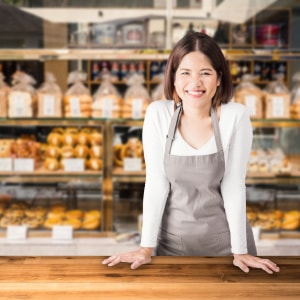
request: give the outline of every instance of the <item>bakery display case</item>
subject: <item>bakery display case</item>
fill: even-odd
[[[23,107],[18,105],[9,112],[8,106],[2,108],[4,101],[0,101],[0,177],[2,183],[0,189],[1,214],[0,225],[3,236],[8,224],[28,224],[30,234],[49,236],[52,225],[71,225],[75,236],[109,236],[121,232],[139,231],[142,208],[143,189],[145,180],[145,166],[141,141],[143,120],[146,107],[150,102],[164,97],[161,88],[163,73],[170,50],[164,47],[167,37],[162,38],[161,33],[153,31],[150,36],[138,34],[140,30],[149,28],[149,23],[140,20],[126,25],[113,23],[108,26],[94,24],[89,28],[94,36],[85,36],[74,26],[60,31],[59,46],[55,46],[51,36],[54,24],[44,24],[44,28],[50,35],[44,38],[44,48],[29,49],[15,48],[0,50],[0,64],[6,86],[11,86],[11,77],[16,70],[26,72],[35,78],[37,88],[46,81],[47,72],[54,74],[61,91],[61,103],[56,102],[56,109],[49,108],[56,98],[42,97],[46,95],[42,89],[33,102],[35,108],[30,115],[24,115]],[[294,113],[288,116],[265,115],[264,101],[253,98],[253,93],[244,101],[253,112],[252,122],[255,138],[247,175],[247,210],[253,226],[260,226],[262,238],[299,238],[300,201],[299,197],[300,177],[299,143],[300,125],[297,106],[294,106]],[[212,35],[221,46],[227,59],[235,87],[240,85],[245,75],[251,75],[255,85],[261,92],[274,78],[274,74],[279,74],[287,87],[291,87],[293,64],[299,61],[300,53],[291,48],[291,9],[276,9],[263,11],[243,24],[180,18],[173,18],[172,39],[174,43],[187,29],[204,31]],[[80,96],[67,93],[71,87],[68,76],[75,71],[83,72],[86,76],[80,83],[86,88]],[[142,79],[139,84],[146,90],[147,96],[125,95],[129,88],[127,79],[133,74],[138,74]],[[20,216],[5,215],[4,211]],[[4,98],[0,87],[0,100]],[[261,93],[256,90],[254,97]],[[158,23],[163,20],[154,18]],[[91,38],[89,45],[86,38]],[[240,97],[246,95],[244,90]]]
[[[81,231],[85,232],[96,231],[100,232],[103,230],[102,205],[103,152],[102,145],[102,125],[80,120],[46,119],[20,118],[18,119],[1,119],[0,152],[1,185],[0,190],[1,216],[1,223],[2,235],[10,225],[26,226],[30,234],[43,232],[46,237],[53,226],[69,225],[76,232]]]

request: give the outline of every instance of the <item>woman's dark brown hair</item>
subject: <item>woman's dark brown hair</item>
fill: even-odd
[[[164,91],[166,99],[173,99],[176,103],[180,100],[175,90],[174,81],[175,83],[175,73],[184,56],[190,53],[190,52],[199,51],[208,57],[212,66],[217,73],[218,77],[220,80],[220,84],[212,101],[212,106],[215,107],[223,103],[228,103],[231,99],[233,95],[233,88],[231,76],[229,70],[228,64],[219,46],[212,38],[205,34],[199,32],[187,33],[181,40],[180,39],[173,49],[169,57],[166,67],[164,85]]]

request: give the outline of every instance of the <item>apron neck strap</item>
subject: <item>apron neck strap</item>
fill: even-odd
[[[176,105],[176,109],[170,123],[169,130],[167,136],[166,146],[165,150],[165,154],[170,154],[172,143],[175,137],[175,132],[176,132],[182,111],[182,104],[180,103]]]
[[[178,125],[182,112],[182,104],[180,103],[181,104],[177,104],[177,106],[171,121],[167,137],[165,152],[165,154],[170,154],[171,150],[172,143],[175,137],[175,135]],[[211,113],[213,130],[214,130],[215,139],[218,152],[223,150],[222,147],[221,137],[219,127],[217,115],[216,111],[212,106],[210,110]]]
[[[221,139],[220,129],[219,128],[219,124],[216,111],[212,106],[211,108],[211,112],[212,122],[215,138],[217,148],[218,152],[223,150]]]

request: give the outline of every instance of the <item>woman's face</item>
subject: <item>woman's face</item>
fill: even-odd
[[[220,85],[220,81],[218,77],[216,72],[212,66],[208,57],[202,53],[198,51],[194,51],[184,56],[176,72],[174,86],[175,84],[175,89],[178,95],[182,100],[185,105],[190,105],[194,107],[202,107],[211,106],[212,99],[216,92],[217,87]]]

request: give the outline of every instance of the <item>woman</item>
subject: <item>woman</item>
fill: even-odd
[[[110,267],[120,262],[129,262],[132,269],[151,261],[151,255],[166,255],[233,256],[233,264],[245,272],[249,272],[249,267],[260,268],[269,273],[278,272],[279,268],[270,260],[256,257],[256,249],[251,228],[246,217],[245,181],[246,169],[252,142],[252,131],[250,119],[245,107],[231,101],[233,90],[231,78],[226,60],[216,42],[207,35],[200,33],[190,33],[183,37],[172,50],[166,67],[164,92],[167,100],[155,101],[149,107],[145,117],[143,129],[143,141],[146,166],[146,178],[143,207],[143,223],[141,245],[136,251],[112,256],[102,262]]]

